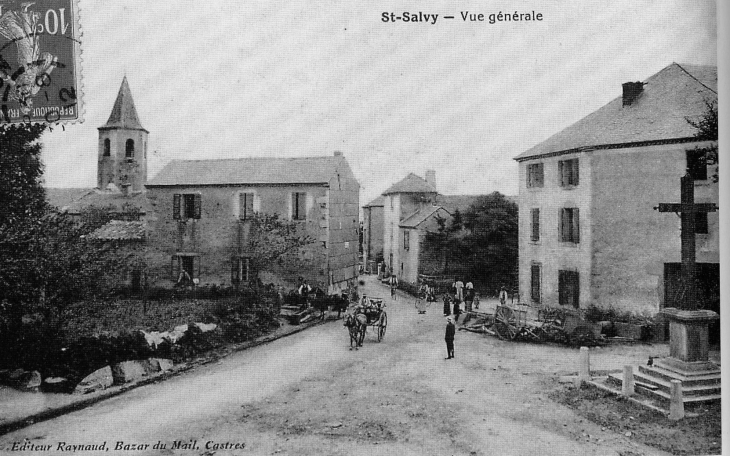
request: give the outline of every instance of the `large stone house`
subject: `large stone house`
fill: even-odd
[[[382,242],[385,267],[388,273],[396,275],[400,281],[416,284],[420,274],[440,274],[442,263],[439,255],[428,250],[424,243],[427,232],[436,232],[439,228],[439,219],[448,224],[456,211],[464,212],[480,195],[442,195],[437,192],[435,171],[428,170],[424,179],[412,173],[383,192]]]
[[[92,189],[47,189],[49,202],[73,215],[81,215],[86,208],[95,207],[111,212],[113,220],[89,238],[99,241],[143,242],[148,280],[159,286],[174,285],[183,270],[199,284],[233,284],[252,279],[255,272],[262,280],[282,285],[295,285],[300,276],[333,292],[347,286],[358,274],[359,186],[344,156],[337,151],[331,156],[296,158],[241,158],[222,160],[173,160],[151,180],[147,180],[147,131],[141,124],[125,76],[108,120],[99,130],[97,187]],[[303,248],[295,262],[281,261],[266,270],[253,271],[245,241],[250,232],[251,217],[257,213],[277,214],[280,218],[295,221],[301,231],[315,241]],[[122,272],[123,280],[132,285],[139,282],[140,271]]]
[[[712,143],[694,139],[696,131],[686,119],[698,120],[707,111],[707,103],[717,102],[717,67],[685,65],[673,63],[645,81],[623,83],[623,94],[591,114],[516,157],[519,167],[519,280],[522,299],[534,303],[584,308],[592,304],[624,311],[653,313],[673,302],[680,254],[680,218],[654,209],[659,203],[680,201],[680,179],[688,169],[695,178],[695,202],[718,202],[718,185],[709,178],[702,151]],[[697,259],[706,299],[716,299],[719,285],[719,224],[717,212],[697,216]]]
[[[183,270],[202,283],[230,283],[249,279],[252,271],[246,238],[251,235],[251,219],[255,213],[277,214],[282,218],[296,222],[315,242],[303,248],[293,270],[285,264],[274,265],[269,271],[257,271],[265,282],[284,282],[294,286],[298,276],[332,291],[341,289],[358,276],[359,215],[358,210],[359,186],[345,158],[338,151],[333,156],[296,158],[249,158],[214,160],[172,160],[157,176],[147,183],[147,196],[157,217],[150,224],[150,244],[156,248],[150,261],[157,266],[157,275],[173,282]]]

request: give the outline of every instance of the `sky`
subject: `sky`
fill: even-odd
[[[594,1],[519,0],[479,2],[429,1],[308,2],[302,1],[208,1],[179,0],[174,2],[80,0],[84,122],[43,134],[46,186],[51,187],[95,187],[99,127],[106,123],[123,77],[127,76],[142,125],[149,131],[148,164],[150,179],[171,159],[203,159],[260,156],[321,156],[342,150],[361,185],[361,202],[365,203],[411,172],[423,176],[427,168],[436,170],[437,188],[445,194],[517,193],[517,164],[512,158],[619,96],[623,82],[644,80],[672,63],[717,65],[717,35],[715,2],[706,0],[646,0]],[[439,14],[435,24],[381,21],[383,12]],[[488,23],[489,13],[542,13],[542,21]],[[484,14],[486,22],[463,22],[463,11]]]

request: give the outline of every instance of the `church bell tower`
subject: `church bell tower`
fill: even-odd
[[[147,179],[147,137],[149,132],[143,128],[139,120],[126,76],[123,80],[109,118],[105,125],[99,128],[98,161],[97,184],[99,189],[104,190],[111,183],[115,184],[118,188],[125,192],[142,192]]]

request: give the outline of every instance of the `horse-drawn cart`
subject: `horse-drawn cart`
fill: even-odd
[[[359,306],[362,313],[367,317],[367,325],[373,328],[376,332],[377,338],[379,342],[382,340],[386,332],[387,326],[387,314],[385,310],[384,298],[382,298],[363,295]]]

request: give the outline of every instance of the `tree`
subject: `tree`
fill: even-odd
[[[462,213],[455,209],[449,219],[436,216],[437,228],[426,232],[423,252],[425,269],[431,268],[436,274],[463,276],[494,289],[503,284],[510,286],[516,285],[518,252],[517,241],[518,232],[517,205],[498,192],[488,195],[480,196]]]
[[[495,289],[501,285],[514,286],[517,281],[518,253],[518,209],[517,205],[498,192],[478,197],[474,203],[465,211],[464,224],[468,234],[464,237],[464,242],[471,255],[471,262],[470,267],[472,275],[478,280],[486,283],[491,289]]]
[[[42,185],[43,167],[40,156],[42,147],[38,140],[45,129],[45,125],[38,125],[8,127],[0,130],[0,232],[5,228],[26,219],[38,216],[46,210],[45,191]]]
[[[254,270],[259,271],[267,269],[283,257],[297,252],[302,248],[315,242],[314,238],[305,232],[298,222],[281,219],[277,214],[269,214],[257,213],[251,218],[245,243],[246,256],[250,258]]]
[[[700,119],[696,121],[686,117],[686,121],[697,130],[694,136],[697,140],[717,141],[719,133],[718,126],[718,106],[717,101],[705,101],[706,109]],[[719,158],[718,147],[716,144],[706,148],[701,148],[697,147],[693,150],[703,152],[707,164],[715,165],[715,171],[712,177],[713,182],[718,182],[719,178],[718,172],[719,164]]]
[[[62,313],[67,306],[75,301],[104,294],[109,290],[120,268],[127,264],[125,254],[119,255],[114,245],[100,245],[90,242],[86,238],[100,224],[78,222],[66,214],[49,211],[45,214],[4,231],[0,245],[0,255],[2,262],[0,269],[0,299],[5,305],[6,318],[11,322],[18,324],[24,314],[41,314],[48,325],[55,329],[60,325]]]

